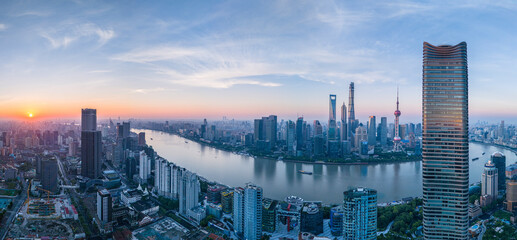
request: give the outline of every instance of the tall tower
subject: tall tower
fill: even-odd
[[[250,240],[259,240],[262,235],[262,210],[263,192],[262,188],[251,183],[247,183],[244,189],[244,238]]]
[[[401,112],[399,109],[399,91],[397,86],[397,100],[396,105],[397,105],[395,113],[394,111],[395,121],[395,135],[393,140],[394,142],[394,150],[395,152],[399,152],[402,151],[401,138],[399,133],[399,129],[400,125],[399,122],[399,118],[401,114]]]
[[[97,131],[96,124],[96,109],[82,109],[81,128],[81,175],[88,178],[92,179],[96,179],[101,175],[102,155],[102,136],[100,131]]]
[[[468,123],[468,83],[467,44],[462,42],[454,46],[448,45],[434,46],[424,41],[423,46],[423,107],[422,111],[423,121],[422,147],[423,205],[423,229],[424,239],[468,239],[469,218],[468,214],[469,162]]]
[[[348,131],[349,139],[351,139],[355,131],[355,129],[357,126],[355,118],[354,98],[354,82],[351,82],[349,86],[349,98],[348,117]]]
[[[337,138],[337,134],[336,129],[337,129],[336,116],[336,95],[331,94],[329,97],[329,113],[328,132],[328,140],[334,140]]]

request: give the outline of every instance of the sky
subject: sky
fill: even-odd
[[[0,1],[0,119],[23,118],[32,112],[36,119],[79,118],[81,108],[96,108],[100,117],[175,119],[221,118],[250,119],[273,114],[282,119],[293,119],[300,115],[310,119],[327,120],[328,114],[329,94],[337,94],[338,110],[342,103],[348,104],[348,84],[355,82],[355,109],[357,118],[365,122],[369,115],[393,117],[395,108],[397,85],[400,89],[401,122],[421,121],[422,46],[424,41],[437,45],[467,42],[469,67],[469,108],[471,122],[479,120],[517,122],[517,99],[516,95],[517,57],[517,4],[510,1],[418,1],[278,1]]]

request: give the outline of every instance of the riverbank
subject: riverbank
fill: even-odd
[[[488,143],[482,142],[480,141],[472,140],[469,142],[477,143],[490,146],[500,147],[508,150],[513,152],[513,153],[517,155],[517,148],[514,148],[499,144],[492,143]]]
[[[289,156],[280,155],[274,156],[263,154],[251,153],[243,146],[236,147],[225,144],[217,144],[205,141],[198,138],[191,137],[182,135],[178,133],[169,132],[150,129],[146,129],[149,130],[156,131],[177,136],[197,143],[201,145],[211,147],[218,150],[229,152],[240,155],[252,157],[294,163],[322,165],[367,165],[386,164],[390,164],[421,161],[421,157],[404,155],[397,156],[393,155],[386,158],[361,158],[355,155],[350,155],[350,160],[334,159],[327,159],[330,161],[314,160],[306,158],[302,160],[293,158]],[[388,153],[384,153],[385,156]]]

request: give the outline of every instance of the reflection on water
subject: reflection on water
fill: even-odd
[[[388,202],[410,196],[422,196],[421,162],[408,162],[385,164],[363,165],[329,165],[296,163],[249,157],[215,149],[189,140],[187,145],[182,137],[148,130],[135,130],[145,132],[147,139],[154,138],[149,142],[159,155],[206,178],[231,186],[242,186],[247,182],[252,182],[263,187],[265,196],[276,199],[282,199],[290,195],[295,195],[307,200],[319,200],[329,203],[341,203],[343,191],[351,187],[361,186],[378,189],[379,202]],[[470,182],[480,182],[483,166],[494,151],[502,151],[507,157],[507,165],[515,163],[516,155],[510,151],[489,145],[470,143],[470,158],[479,157],[480,159],[470,163]],[[298,172],[300,170],[314,173],[312,175],[302,174]],[[483,156],[482,152],[487,152]]]

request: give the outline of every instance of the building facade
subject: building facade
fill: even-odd
[[[423,48],[423,130],[422,142],[423,186],[423,227],[424,239],[467,239],[469,219],[468,214],[469,155],[468,134],[468,81],[467,58],[467,46],[465,41],[454,46],[448,45],[434,46],[424,41]]]
[[[362,188],[356,188],[344,192],[343,213],[343,239],[348,240],[353,240],[358,239],[365,240],[376,239],[377,235],[377,191],[372,189]]]
[[[262,188],[253,184],[248,183],[244,189],[244,239],[249,240],[257,240],[261,239],[262,235],[262,209],[263,193]]]

